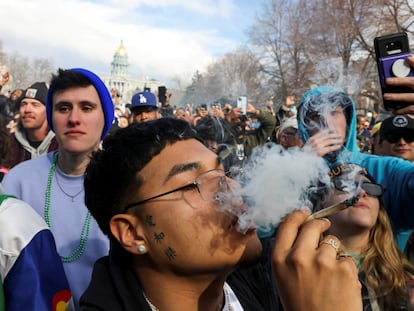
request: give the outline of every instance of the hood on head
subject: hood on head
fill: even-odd
[[[310,121],[310,117],[314,114],[318,114],[323,121],[325,115],[333,111],[337,106],[341,106],[344,110],[347,122],[347,132],[346,141],[344,145],[344,150],[340,153],[358,151],[358,148],[356,138],[356,118],[355,105],[352,99],[343,89],[330,86],[320,86],[306,91],[300,102],[297,115],[299,131],[300,136],[303,142],[306,143],[310,137],[310,131],[313,125]]]

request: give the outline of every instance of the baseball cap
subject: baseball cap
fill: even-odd
[[[371,136],[373,136],[377,134],[377,132],[378,134],[381,127],[382,123],[382,122],[377,122],[372,128],[371,132]]]
[[[298,124],[297,117],[295,116],[287,118],[285,121],[282,122],[280,129],[280,133],[282,133],[286,128],[291,127],[297,129],[298,129]]]
[[[414,119],[410,117],[407,115],[396,115],[391,117],[390,117],[382,121],[382,124],[380,130],[380,137],[381,139],[385,137],[387,135],[391,133],[401,132],[414,131]]]
[[[148,91],[145,91],[134,94],[131,101],[131,109],[138,107],[153,107],[158,108],[158,101],[155,95],[152,93]]]

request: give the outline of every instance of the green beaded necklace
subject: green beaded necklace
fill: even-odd
[[[72,262],[77,260],[81,257],[85,250],[89,235],[90,229],[91,215],[88,210],[81,232],[80,241],[78,245],[68,256],[64,256],[60,255],[62,262],[67,263]],[[47,187],[46,189],[45,198],[44,219],[50,229],[52,229],[52,225],[50,215],[50,207],[51,195],[52,181],[55,173],[58,156],[58,153],[56,152],[50,169],[48,175]]]

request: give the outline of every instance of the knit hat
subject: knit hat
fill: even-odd
[[[148,91],[145,91],[134,94],[131,101],[131,109],[138,107],[153,107],[158,108],[158,101],[155,95],[152,93]]]
[[[39,101],[43,104],[45,105],[47,96],[48,88],[45,82],[36,82],[26,89],[22,98],[30,98],[35,99]]]
[[[108,89],[104,83],[97,75],[90,71],[86,69],[80,68],[73,68],[68,70],[77,72],[81,74],[89,80],[95,88],[99,96],[101,102],[105,120],[105,124],[102,132],[101,139],[103,139],[109,130],[112,125],[114,118],[114,107],[112,99],[110,93]],[[47,92],[46,111],[47,119],[50,129],[53,130],[52,115],[52,94],[53,90],[49,89],[48,94]]]
[[[382,124],[380,130],[380,137],[381,139],[387,135],[391,133],[402,132],[414,131],[414,119],[408,116],[404,115],[397,115],[390,117],[382,121]]]

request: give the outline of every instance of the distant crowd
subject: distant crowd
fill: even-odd
[[[135,93],[127,105],[120,105],[117,89],[109,90],[97,75],[87,69],[77,68],[67,70],[59,69],[49,81],[38,81],[0,96],[0,177],[2,192],[0,199],[0,310],[296,310],[414,310],[414,165],[414,102],[409,94],[398,94],[398,101],[406,96],[407,105],[380,118],[376,111],[358,115],[353,99],[343,89],[332,86],[319,86],[304,93],[300,98],[294,93],[289,94],[277,110],[272,103],[255,103],[247,101],[245,107],[229,103],[180,107],[170,105],[171,93],[166,89],[162,97],[148,90]],[[307,152],[320,158],[329,169],[328,184],[310,185],[309,208],[292,212],[283,219],[278,227],[262,232],[252,224],[244,234],[235,230],[239,218],[249,207],[237,191],[241,186],[237,183],[257,147],[277,148],[280,153]],[[340,211],[320,219],[309,220],[309,213],[339,205]],[[414,76],[404,80],[394,79],[388,83],[406,84],[414,90]],[[0,86],[4,89],[10,78],[8,72],[1,77]],[[274,187],[278,187],[278,176],[274,176]]]

